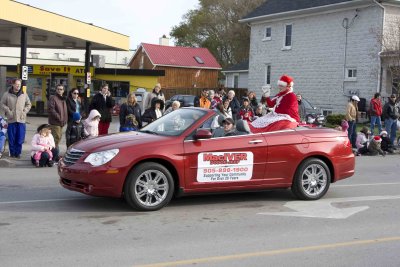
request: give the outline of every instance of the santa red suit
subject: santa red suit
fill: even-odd
[[[266,115],[256,119],[256,120],[249,124],[250,129],[252,133],[275,131],[279,130],[292,129],[297,127],[300,120],[300,117],[298,113],[298,104],[296,95],[293,92],[292,85],[293,87],[293,79],[289,76],[283,75],[278,82],[279,87],[285,87],[286,89],[280,91],[274,98],[267,97],[266,100],[269,107],[274,107],[274,111]]]
[[[292,85],[293,87],[293,78],[287,75],[283,75],[278,82],[278,85],[286,87],[286,90],[280,92],[274,97],[271,100],[268,96],[266,100],[269,107],[274,107],[275,112],[281,114],[287,114],[298,122],[300,122],[300,117],[298,111],[298,103],[296,95],[293,92]]]

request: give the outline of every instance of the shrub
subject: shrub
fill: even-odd
[[[346,118],[344,114],[331,114],[326,117],[327,124],[334,125],[341,125],[341,121]]]

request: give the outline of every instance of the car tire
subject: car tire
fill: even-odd
[[[301,163],[297,169],[295,175],[291,188],[294,195],[298,198],[302,200],[315,200],[319,199],[325,195],[329,188],[331,179],[331,174],[330,170],[324,161],[316,158],[309,158]]]
[[[134,209],[142,211],[153,211],[158,210],[167,205],[170,201],[174,192],[174,181],[171,174],[165,166],[154,162],[146,162],[134,167],[133,171],[130,172],[124,187],[124,197],[128,204]]]

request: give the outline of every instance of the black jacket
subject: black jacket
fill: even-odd
[[[68,124],[66,131],[66,141],[67,147],[68,147],[74,143],[83,139],[86,137],[84,131],[84,127],[82,123],[81,122],[79,123],[74,122],[70,124]]]
[[[390,100],[386,103],[383,108],[383,114],[382,114],[385,119],[389,119],[390,118],[395,120],[396,119],[399,117],[399,114],[397,110],[396,110],[397,108],[394,103]]]
[[[156,103],[160,103],[160,108],[161,114],[164,107],[164,102],[161,100],[157,99],[157,100],[152,102],[151,107],[151,108],[145,110],[145,111],[141,119],[142,119],[143,122],[151,123],[151,122],[156,120],[157,118],[155,110],[155,107]]]
[[[96,109],[101,115],[100,121],[103,122],[111,122],[112,120],[111,109],[113,106],[113,104],[111,96],[107,96],[105,100],[103,96],[101,93],[97,93],[93,98],[90,104],[89,108],[89,112],[94,109]]]
[[[68,114],[68,124],[70,124],[74,121],[72,119],[73,115],[76,111],[76,102],[70,97],[68,97],[66,101],[67,108]],[[81,115],[82,116],[83,111],[83,107],[80,101],[78,99],[78,101],[80,104],[80,108],[79,112]]]
[[[135,116],[138,123],[138,127],[141,128],[142,128],[142,122],[141,109],[138,103],[132,106],[133,105],[127,105],[129,104],[125,103],[121,105],[119,116],[120,124],[121,127],[125,125],[126,123],[125,119],[127,115],[132,114]]]

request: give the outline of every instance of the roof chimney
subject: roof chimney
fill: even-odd
[[[169,42],[170,38],[166,37],[165,33],[160,39],[159,37],[159,45],[169,46]]]

